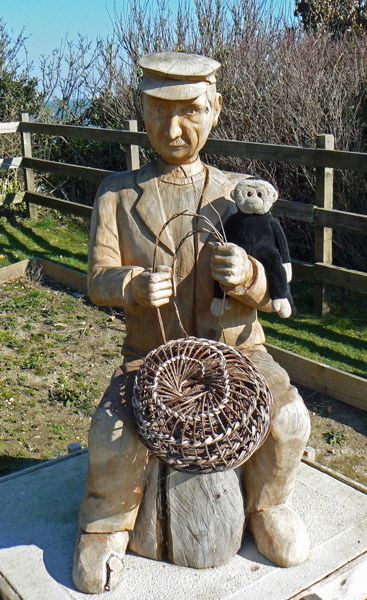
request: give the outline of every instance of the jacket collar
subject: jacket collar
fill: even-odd
[[[157,168],[157,161],[154,161],[139,170],[136,177],[136,183],[141,190],[141,194],[136,204],[136,210],[140,218],[155,238],[160,234],[166,219],[164,208],[161,204],[157,191],[157,187],[160,174]],[[214,226],[221,230],[220,220],[224,218],[228,210],[230,210],[232,203],[228,200],[230,189],[227,190],[228,184],[225,175],[218,170],[207,166],[208,171],[206,183],[203,191],[201,205],[199,213],[208,218]],[[176,245],[170,235],[168,226],[161,234],[160,241],[172,254],[175,252]],[[200,243],[202,246],[210,235],[209,231],[200,233]],[[203,222],[198,224],[199,228],[205,227],[206,230],[209,226],[202,220],[198,220]]]

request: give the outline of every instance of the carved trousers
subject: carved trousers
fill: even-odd
[[[89,467],[86,491],[80,510],[80,526],[85,531],[93,533],[104,533],[127,530],[133,530],[141,499],[149,453],[136,434],[131,417],[131,401],[134,379],[139,363],[129,363],[116,371],[92,420],[89,436]],[[270,432],[266,441],[244,465],[247,510],[249,514],[287,501],[291,495],[297,470],[310,433],[310,422],[308,412],[296,388],[291,385],[288,375],[262,347],[249,349],[242,352],[251,359],[266,379],[274,397],[274,413]]]

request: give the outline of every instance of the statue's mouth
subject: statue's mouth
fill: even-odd
[[[179,148],[182,147],[186,147],[189,145],[181,138],[177,138],[173,140],[169,143],[170,148],[171,147]]]

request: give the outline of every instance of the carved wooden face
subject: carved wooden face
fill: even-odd
[[[217,123],[221,108],[221,96],[217,93],[211,96],[206,93],[192,100],[169,100],[158,98],[143,94],[143,113],[146,129],[152,146],[166,162],[177,165],[191,163],[196,160],[201,149],[204,145],[211,130]]]

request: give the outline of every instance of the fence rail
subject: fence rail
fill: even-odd
[[[6,123],[0,123],[0,134],[13,133],[20,132],[20,122],[10,122]]]
[[[250,159],[301,165],[313,168],[327,168],[367,172],[367,154],[363,153],[315,148],[303,148],[296,146],[281,145],[209,138],[202,151],[210,154],[234,156]],[[119,143],[123,145],[134,145],[151,148],[147,133],[143,132],[63,125],[48,124],[33,122],[0,123],[0,134],[7,133],[25,133],[75,138],[86,140]]]
[[[22,162],[22,157],[15,157],[11,158],[0,158],[0,169],[2,170],[15,169],[20,167]]]
[[[88,167],[46,160],[27,157],[24,157],[20,166],[24,168],[33,169],[45,173],[57,173],[68,176],[81,179],[99,182],[109,175],[113,174],[113,171],[104,170]]]
[[[142,147],[151,147],[147,133],[130,131],[88,127],[61,125],[53,125],[51,124],[20,122],[19,132],[43,135],[48,135],[94,141],[117,143],[124,145],[129,145],[133,144]]]
[[[314,149],[290,146],[209,138],[202,151],[209,154],[233,156],[250,159],[303,165],[309,167],[331,168],[367,172],[367,154],[362,153],[332,150],[318,148]],[[19,127],[19,132],[69,137],[87,140],[111,142],[150,148],[151,146],[146,132],[139,132],[86,127],[20,122]]]
[[[32,203],[37,205],[46,207],[54,209],[67,214],[71,214],[85,217],[90,218],[92,213],[92,207],[82,204],[52,197],[47,195],[30,192],[25,192],[24,196],[24,200],[28,203]]]
[[[359,215],[359,214],[320,208],[312,205],[301,203],[296,203],[285,200],[278,200],[272,211],[275,216],[281,217],[293,220],[307,222],[318,226],[349,231],[362,234],[367,234],[367,215]],[[106,177],[114,173],[113,171],[105,170],[46,160],[26,157],[24,157],[16,163],[18,167],[33,169],[45,173],[57,173],[85,180],[100,182]],[[70,202],[70,212],[72,212],[73,202]],[[41,194],[36,194],[36,196],[41,196]]]
[[[338,229],[367,235],[367,215],[363,215],[333,210],[333,169],[351,170],[361,172],[367,172],[367,154],[334,150],[334,136],[325,135],[317,137],[317,148],[309,148],[209,138],[202,151],[211,154],[241,157],[249,159],[302,165],[316,169],[316,186],[315,205],[296,203],[285,200],[278,200],[272,212],[278,217],[309,223],[315,225],[315,263],[309,263],[293,260],[295,277],[313,283],[315,287],[315,309],[325,316],[329,311],[328,286],[333,285],[367,293],[367,273],[337,267],[332,264],[332,231]],[[29,122],[28,115],[22,115],[22,121],[18,122],[0,124],[0,133],[17,133],[21,135],[24,156],[7,159],[0,159],[0,168],[23,168],[26,175],[26,186],[24,198],[34,211],[36,205],[45,206],[67,213],[90,217],[92,207],[37,193],[34,186],[34,171],[46,173],[57,173],[70,177],[99,182],[114,172],[82,166],[40,159],[32,157],[31,134],[106,142],[117,143],[126,147],[128,168],[135,169],[139,168],[139,148],[151,148],[147,133],[137,131],[136,121],[125,121],[125,130],[118,130]],[[0,198],[0,204],[6,200]]]

